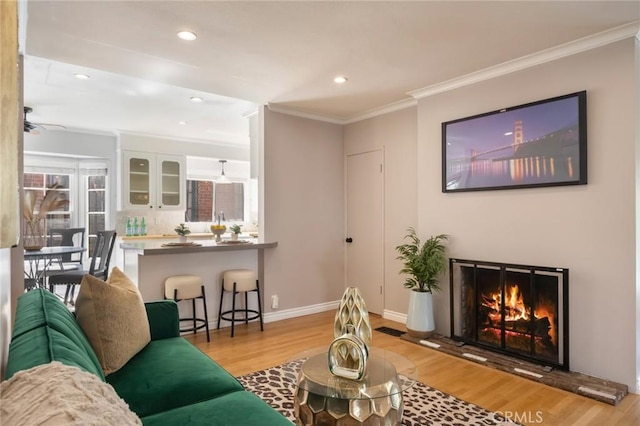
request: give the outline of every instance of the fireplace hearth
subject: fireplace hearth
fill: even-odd
[[[451,319],[451,339],[557,368],[569,370],[568,325],[568,269],[456,259],[450,259]]]

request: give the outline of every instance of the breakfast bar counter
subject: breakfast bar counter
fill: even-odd
[[[229,240],[224,240],[218,244],[212,240],[197,240],[182,244],[178,243],[173,240],[168,242],[164,242],[153,239],[151,240],[133,240],[122,242],[119,247],[124,250],[132,250],[142,255],[188,254],[206,252],[214,252],[244,250],[252,250],[270,248],[277,246],[277,242],[261,242],[250,240],[240,240],[236,242]]]
[[[207,309],[210,326],[217,322],[221,285],[221,274],[227,269],[251,269],[257,271],[262,299],[269,297],[268,284],[264,279],[264,250],[277,248],[277,242],[264,242],[254,238],[241,240],[236,242],[227,239],[217,244],[212,238],[190,238],[188,243],[179,243],[175,237],[162,239],[152,238],[127,238],[120,242],[121,256],[119,265],[128,276],[136,283],[145,302],[164,299],[164,282],[169,276],[189,274],[197,275],[202,278],[207,300]],[[178,305],[181,313],[187,306]]]

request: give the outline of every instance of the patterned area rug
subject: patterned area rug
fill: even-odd
[[[515,425],[497,413],[493,413],[475,405],[459,399],[418,382],[404,393],[404,408],[402,425],[409,426],[438,425]],[[255,394],[277,410],[291,421],[295,423],[293,394],[294,388],[291,378],[297,376],[297,370],[296,361],[248,374],[238,378],[245,388]]]

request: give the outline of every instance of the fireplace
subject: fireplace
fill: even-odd
[[[558,368],[569,370],[568,333],[568,269],[455,259],[450,259],[451,319],[451,336],[455,340]]]

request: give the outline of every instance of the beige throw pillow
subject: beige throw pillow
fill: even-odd
[[[75,425],[79,426],[94,425],[142,425],[141,421],[129,408],[126,402],[119,397],[111,385],[103,382],[97,377],[76,367],[65,365],[57,361],[18,372],[9,379],[0,383],[0,421],[3,425],[22,426],[47,425]]]
[[[76,303],[76,313],[77,321],[87,337],[102,366],[105,376],[118,370],[150,342],[150,330],[144,302],[137,288],[125,274],[115,266],[106,282],[90,275],[84,276]]]

